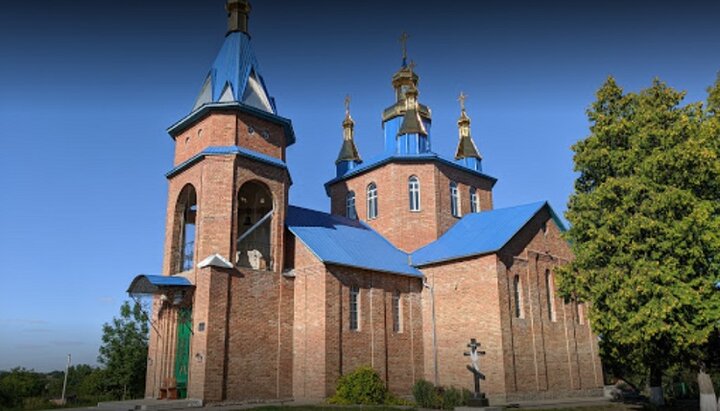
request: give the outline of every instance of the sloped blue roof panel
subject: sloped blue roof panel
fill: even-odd
[[[422,277],[422,273],[415,268],[409,265],[409,258],[408,254],[396,248],[387,240],[367,225],[359,221],[304,208],[289,205],[286,223],[289,230],[319,258],[322,262],[377,271],[400,274],[409,276]]]
[[[216,58],[211,67],[210,74],[212,81],[212,102],[219,102],[227,83],[231,86],[236,101],[240,101],[247,87],[248,79],[253,71],[260,80],[261,85],[268,96],[270,96],[260,73],[258,61],[253,50],[250,38],[247,34],[240,32],[234,32],[227,35],[223,44]],[[277,114],[274,105],[274,101],[270,98],[273,114]]]
[[[128,288],[127,292],[131,294],[153,294],[158,292],[162,289],[171,288],[179,288],[190,287],[194,285],[186,278],[179,276],[146,275],[144,273],[135,277]]]
[[[497,251],[510,241],[514,235],[518,232],[544,207],[550,207],[546,202],[538,202],[530,204],[467,214],[437,240],[419,249],[412,254],[413,265],[419,266],[466,257],[485,254]],[[554,212],[550,209],[551,215],[555,218]],[[561,230],[564,227],[560,224]]]

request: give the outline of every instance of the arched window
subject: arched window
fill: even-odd
[[[378,214],[378,198],[377,187],[374,182],[367,185],[367,218],[372,219],[377,218]]]
[[[460,206],[460,195],[458,190],[457,183],[451,181],[450,186],[450,190],[451,210],[451,214],[456,217],[461,217]]]
[[[585,304],[581,302],[577,302],[577,322],[582,325],[585,324],[585,315],[586,317],[585,310]]]
[[[476,188],[471,186],[470,191],[470,201],[471,213],[476,213],[480,211],[479,196]]]
[[[419,179],[415,176],[411,176],[408,181],[409,199],[409,207],[410,211],[420,211],[420,188]]]
[[[236,265],[259,270],[273,270],[272,252],[273,247],[272,240],[272,218],[274,210],[272,194],[265,184],[255,181],[251,181],[243,184],[239,191],[238,197],[237,240]]]
[[[347,193],[346,198],[346,215],[348,218],[355,219],[357,218],[357,215],[355,203],[355,195],[354,191],[351,191]]]
[[[547,300],[547,304],[548,316],[550,321],[555,322],[556,320],[556,316],[554,296],[554,281],[552,272],[546,268],[545,275],[546,294]]]
[[[515,318],[524,318],[523,296],[522,293],[522,283],[519,275],[515,275],[513,279],[513,288],[514,300]]]
[[[181,191],[176,206],[176,220],[175,241],[173,253],[173,258],[172,271],[176,273],[186,271],[192,269],[194,264],[196,228],[197,206],[197,197],[195,189],[192,185],[188,184]]]

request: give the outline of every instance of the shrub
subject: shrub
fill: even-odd
[[[412,391],[413,395],[418,406],[425,408],[443,409],[450,410],[459,406],[466,405],[471,395],[470,391],[466,389],[460,389],[453,387],[434,386],[433,384],[425,380],[418,380],[414,385]]]
[[[415,400],[418,405],[423,408],[438,408],[439,399],[434,385],[428,381],[420,379],[422,380],[417,380],[412,389],[412,393]]]
[[[336,389],[336,393],[329,401],[334,404],[350,404],[373,405],[379,405],[384,404],[389,397],[385,384],[375,370],[368,366],[364,366],[358,368],[351,373],[345,375],[340,378]]]
[[[439,408],[446,410],[451,410],[458,406],[464,405],[468,402],[464,401],[464,400],[462,391],[454,387],[445,388],[440,386],[441,397],[440,395],[441,403]]]

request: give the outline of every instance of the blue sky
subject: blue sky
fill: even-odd
[[[209,67],[225,36],[224,0],[129,0],[104,8],[102,2],[86,0],[38,0],[4,5],[0,20],[0,178],[4,188],[0,208],[2,297],[0,301],[0,370],[19,365],[44,370],[63,368],[66,354],[71,352],[76,362],[95,363],[103,323],[116,316],[130,280],[138,273],[160,273],[166,200],[165,172],[172,167],[172,141],[164,129],[189,112]],[[275,97],[280,114],[293,120],[298,142],[287,151],[293,179],[291,203],[322,210],[330,208],[322,184],[334,176],[334,161],[340,146],[344,95],[351,94],[358,149],[366,159],[382,151],[380,112],[394,100],[389,80],[400,64],[399,33],[409,32],[408,50],[420,77],[420,101],[433,109],[432,145],[435,152],[451,156],[457,141],[458,92],[465,91],[473,135],[484,158],[484,171],[499,179],[493,194],[496,208],[546,199],[562,214],[573,183],[571,144],[589,134],[585,111],[605,77],[612,74],[626,90],[638,91],[656,76],[687,93],[687,101],[703,100],[720,67],[719,2],[629,2],[442,1],[284,1],[256,0],[250,22],[254,46],[270,93]]]

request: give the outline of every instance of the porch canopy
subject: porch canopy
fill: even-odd
[[[187,278],[179,276],[173,276],[151,275],[140,274],[133,279],[127,291],[132,296],[136,296],[162,294],[167,295],[192,289],[194,286]]]

